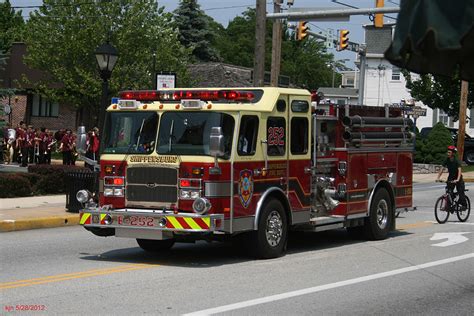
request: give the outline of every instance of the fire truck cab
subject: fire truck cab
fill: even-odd
[[[239,235],[245,237],[249,249],[258,258],[274,258],[285,253],[289,230],[319,231],[346,227],[351,233],[362,233],[370,239],[384,239],[395,226],[395,213],[412,207],[412,146],[411,121],[403,117],[400,109],[393,108],[343,105],[313,105],[310,92],[306,90],[268,87],[260,88],[234,88],[182,89],[150,91],[123,91],[108,109],[105,128],[102,133],[103,149],[100,159],[99,192],[78,191],[78,199],[84,206],[80,213],[80,223],[95,235],[136,238],[140,247],[150,252],[171,248],[176,241],[220,240]]]

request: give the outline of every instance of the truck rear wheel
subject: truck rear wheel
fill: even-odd
[[[368,239],[377,240],[385,239],[388,235],[393,223],[394,217],[393,211],[394,213],[393,206],[389,194],[386,189],[382,188],[375,192],[371,205],[370,213],[368,219],[367,217],[364,225],[365,235]]]
[[[136,239],[139,246],[144,250],[148,252],[156,252],[168,250],[174,245],[175,241],[174,239],[157,240],[141,239]]]
[[[258,225],[258,229],[250,234],[250,248],[254,256],[263,259],[275,258],[284,255],[286,250],[288,234],[288,224],[287,217],[282,204],[277,199],[272,199],[266,203],[259,218]]]

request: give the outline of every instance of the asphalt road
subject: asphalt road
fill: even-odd
[[[342,314],[361,315],[443,314],[456,315],[471,315],[474,308],[474,215],[465,223],[459,223],[454,215],[444,226],[434,223],[433,209],[434,199],[443,192],[441,184],[425,184],[415,186],[414,202],[419,211],[402,214],[397,223],[398,230],[386,240],[372,242],[351,239],[344,230],[317,233],[291,234],[287,256],[278,259],[257,261],[248,257],[229,244],[212,243],[178,244],[168,253],[154,255],[145,253],[130,239],[96,237],[79,227],[72,227],[1,233],[0,262],[0,315],[19,309],[37,308],[51,314],[98,314],[102,315],[216,313],[243,315],[338,315]],[[474,185],[468,184],[470,197],[474,197]],[[449,239],[460,243],[444,246]]]

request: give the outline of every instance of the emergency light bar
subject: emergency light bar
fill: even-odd
[[[146,90],[142,90],[140,91],[123,91],[119,93],[120,99],[125,100],[148,101],[159,101],[166,102],[186,100],[194,99],[195,100],[219,102],[227,103],[234,102],[253,103],[259,101],[263,94],[263,90],[178,90],[168,91]]]

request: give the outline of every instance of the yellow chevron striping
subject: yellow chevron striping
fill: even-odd
[[[169,216],[171,217],[167,217],[167,219],[170,223],[171,221],[172,226],[175,228],[183,229],[183,228],[180,223],[176,220],[176,218]]]
[[[100,221],[101,221],[105,218],[106,214],[100,214]]]
[[[186,222],[192,229],[197,230],[202,230],[202,228],[195,222],[193,218],[188,217],[184,217],[184,219]]]
[[[84,225],[84,224],[91,215],[91,213],[83,213],[81,218],[80,220],[80,224],[83,225]]]
[[[206,218],[202,218],[202,219],[206,224],[209,229],[210,225],[210,217],[204,217]]]

